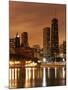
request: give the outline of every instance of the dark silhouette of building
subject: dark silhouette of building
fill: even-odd
[[[15,48],[19,48],[20,46],[20,38],[18,32],[16,33],[15,42]]]
[[[62,41],[64,42],[60,45],[59,51],[60,49],[60,57],[65,58],[66,61],[66,41]]]
[[[44,57],[48,57],[50,54],[50,27],[47,27],[43,29],[43,55]]]
[[[21,47],[29,47],[28,40],[28,33],[27,32],[23,32],[21,35]]]
[[[61,54],[62,53],[63,55],[63,44],[60,44],[59,49],[59,53]]]
[[[63,54],[67,55],[66,54],[66,41],[63,41]]]
[[[17,60],[21,60],[19,59],[24,60],[22,59],[26,60],[30,60],[30,59],[34,61],[37,61],[38,59],[39,58],[35,57],[34,53],[35,55],[34,48],[30,48],[28,44],[28,36],[27,32],[23,32],[21,35],[22,42],[20,46],[20,37],[17,31],[16,36],[15,38],[10,40],[11,41],[10,45],[13,47],[15,44],[15,47],[13,48],[10,48],[10,55],[11,61],[13,57],[14,58]],[[38,52],[39,52],[39,51],[38,50]]]
[[[10,48],[15,48],[15,38],[10,38]]]
[[[36,44],[37,45],[33,45],[33,47],[34,57],[40,59],[40,45]]]
[[[52,21],[51,28],[51,34],[50,32],[51,36],[51,41],[50,39],[51,43],[50,41],[51,47],[51,57],[54,57],[58,55],[59,53],[59,42],[58,29],[58,19],[54,18]]]
[[[28,60],[33,58],[34,57],[34,53],[32,48],[28,48],[20,47],[18,48],[16,48],[15,51],[16,55],[23,58]]]

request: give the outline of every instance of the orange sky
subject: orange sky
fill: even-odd
[[[9,15],[10,21],[9,19],[10,25],[10,35],[11,39],[13,37],[15,37],[17,31],[18,33],[19,31],[19,35],[21,35],[21,33],[25,31],[28,32],[29,38],[29,45],[32,46],[36,44],[39,44],[42,48],[43,44],[43,28],[46,27],[51,27],[51,21],[55,16],[58,20],[59,30],[59,41],[61,44],[64,39],[65,41],[65,32],[66,34],[65,27],[65,5],[58,5],[54,4],[56,5],[51,4],[47,4],[35,3],[27,3],[21,2],[15,1],[17,2],[13,1],[10,1],[9,6]]]

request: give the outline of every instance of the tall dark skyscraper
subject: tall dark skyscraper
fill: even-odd
[[[20,38],[18,32],[16,33],[15,42],[15,48],[19,48],[20,46]]]
[[[23,32],[21,35],[21,46],[24,47],[29,47],[28,40],[28,33],[27,32]]]
[[[44,57],[48,57],[50,54],[50,27],[47,27],[43,29],[43,55]]]
[[[52,21],[51,28],[51,34],[50,32],[51,36],[50,34],[51,38],[50,36],[51,40],[50,39],[51,43],[50,41],[51,46],[50,44],[51,48],[51,56],[54,57],[59,54],[59,42],[58,29],[58,19],[54,18]]]

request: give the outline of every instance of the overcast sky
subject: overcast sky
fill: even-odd
[[[10,36],[11,38],[15,37],[17,31],[18,32],[20,36],[22,32],[28,32],[29,40],[29,45],[32,46],[36,44],[39,44],[42,48],[43,44],[43,28],[46,27],[51,27],[51,21],[53,18],[57,18],[58,19],[59,37],[59,43],[62,43],[66,36],[65,35],[66,31],[65,28],[66,30],[65,21],[65,5],[47,4],[35,3],[17,2],[19,1],[14,2],[16,1],[10,1],[9,6],[9,15],[10,21],[9,19],[10,25]]]

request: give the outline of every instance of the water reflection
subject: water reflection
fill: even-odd
[[[44,85],[41,86],[46,86],[46,77],[45,66],[43,69],[43,80],[42,84]]]
[[[47,70],[49,71],[47,71],[48,73],[48,79],[50,79],[50,68],[49,66]]]
[[[57,78],[57,68],[55,66],[55,78]]]
[[[50,86],[56,86],[57,84],[57,86],[61,85],[65,85],[66,84],[65,81],[65,68],[64,67],[60,68],[55,68],[57,67],[53,68],[49,68],[51,67],[45,68],[46,67],[40,68],[35,68],[37,67],[33,68],[35,67],[31,68],[26,68],[22,67],[24,68],[10,68],[10,79],[9,77],[10,81],[9,86],[11,88],[20,88],[27,87],[25,88],[30,87],[35,87]]]
[[[65,71],[63,66],[62,71],[62,78],[65,78]]]
[[[25,87],[30,87],[30,83],[31,73],[30,69],[31,71],[31,68],[26,68],[26,72],[25,75],[26,73],[25,82]]]

